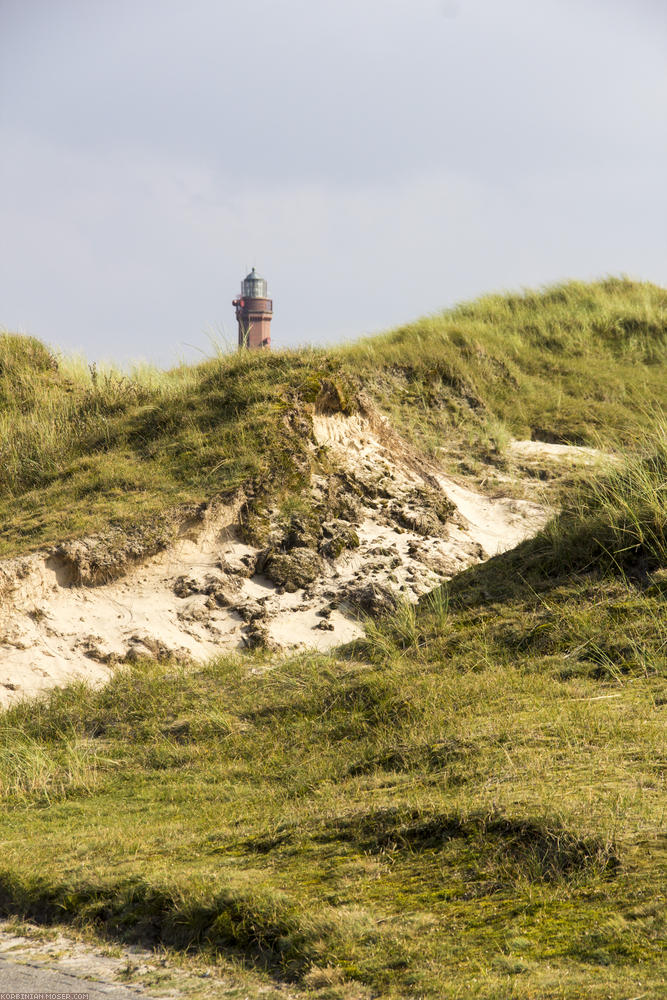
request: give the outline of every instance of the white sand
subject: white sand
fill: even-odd
[[[538,530],[546,521],[545,507],[529,501],[509,498],[490,499],[455,482],[450,478],[438,475],[438,480],[444,493],[457,507],[459,512],[467,520],[466,534],[480,544],[489,557],[514,547],[521,541]]]
[[[531,440],[513,440],[509,447],[515,454],[529,457],[561,459],[571,459],[577,461],[591,462],[609,456],[595,448],[554,443]]]

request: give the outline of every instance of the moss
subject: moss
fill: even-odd
[[[305,587],[313,582],[322,574],[323,566],[320,556],[311,549],[304,547],[295,547],[289,553],[273,552],[267,553],[257,569],[279,586],[284,587],[289,593]]]
[[[198,518],[203,512],[199,509],[195,511],[190,510],[173,511],[169,517],[147,519],[139,524],[125,528],[117,527],[92,537],[64,543],[54,548],[53,556],[68,572],[74,583],[81,585],[94,586],[107,583],[126,573],[133,563],[143,560],[165,549],[176,537],[180,524],[191,520],[193,513]]]
[[[323,525],[323,532],[325,536],[320,543],[319,549],[322,555],[331,560],[336,560],[345,550],[359,548],[360,541],[356,530],[350,525],[338,520],[334,522]]]

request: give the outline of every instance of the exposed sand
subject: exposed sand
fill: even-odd
[[[454,502],[467,523],[464,533],[481,545],[489,557],[514,547],[521,541],[536,532],[546,521],[545,507],[530,501],[508,498],[492,499],[469,489],[443,476],[437,476],[440,486],[449,499]]]
[[[459,513],[458,524],[451,527],[447,554],[467,565],[471,560],[466,558],[471,542],[482,546],[485,558],[505,551],[536,532],[545,522],[547,512],[543,506],[529,501],[506,498],[492,499],[462,485],[427,463],[415,459],[391,430],[388,421],[378,418],[372,422],[361,416],[346,417],[337,414],[330,416],[314,416],[315,438],[321,443],[327,444],[343,465],[355,471],[364,466],[370,470],[382,470],[400,487],[435,481],[444,494],[455,504]]]
[[[324,650],[359,637],[364,629],[344,599],[351,585],[372,581],[389,588],[409,602],[471,564],[509,548],[534,533],[546,521],[547,511],[537,504],[508,498],[490,499],[450,479],[415,455],[393,432],[384,418],[336,415],[314,416],[314,439],[361,490],[358,548],[344,551],[334,562],[326,561],[323,575],[304,590],[284,594],[263,575],[248,576],[242,560],[255,557],[257,551],[239,541],[234,508],[212,508],[196,531],[191,525],[177,543],[109,584],[92,587],[75,585],[65,563],[51,552],[0,562],[0,705],[76,678],[103,683],[118,663],[140,655],[160,656],[173,653],[200,660],[247,644],[251,622],[260,620],[270,643],[283,648],[309,647]],[[445,494],[458,510],[442,531],[409,530],[395,513],[421,515],[414,503],[421,491]],[[230,597],[223,608],[211,595],[211,583]],[[325,480],[314,478],[312,491],[322,490]]]
[[[513,440],[510,444],[510,448],[515,454],[527,457],[536,458],[547,457],[557,459],[568,459],[590,463],[602,458],[609,456],[595,448],[554,443],[531,440]]]

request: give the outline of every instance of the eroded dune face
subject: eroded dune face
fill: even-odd
[[[275,551],[259,550],[241,541],[238,505],[210,506],[197,521],[182,525],[175,542],[162,552],[137,562],[129,558],[122,574],[94,586],[75,568],[95,552],[95,537],[62,548],[0,563],[0,704],[79,677],[103,683],[117,664],[143,656],[206,659],[222,651],[252,645],[286,648],[306,646],[323,650],[361,635],[360,614],[388,609],[398,600],[412,601],[464,568],[508,548],[536,532],[548,516],[543,506],[510,498],[490,499],[441,474],[402,442],[383,417],[335,414],[313,416],[314,447],[324,447],[330,472],[312,478],[312,499],[322,508],[332,482],[350,495],[335,517],[323,520],[315,537],[280,538]]]

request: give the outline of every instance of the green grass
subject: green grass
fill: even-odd
[[[11,791],[1,827],[3,847],[2,906],[41,920],[90,923],[104,935],[241,956],[276,975],[304,985],[315,968],[335,968],[342,983],[360,983],[385,995],[458,996],[475,980],[474,996],[626,996],[636,981],[658,990],[663,966],[665,844],[660,840],[664,795],[664,684],[651,675],[604,683],[586,665],[583,675],[560,676],[554,656],[490,652],[499,640],[489,635],[444,669],[437,645],[375,664],[312,657],[285,663],[259,678],[241,661],[218,662],[197,673],[144,667],[117,677],[103,695],[73,689],[57,695],[46,709],[14,712],[9,721],[28,729],[53,758],[51,774],[41,771],[43,784]],[[73,772],[61,726],[72,727],[89,755],[89,775]],[[515,622],[527,610],[514,607]]]
[[[311,996],[598,998],[664,995],[667,846],[664,829],[667,675],[664,543],[649,530],[632,535],[632,558],[646,560],[636,581],[628,573],[626,528],[617,532],[621,508],[634,526],[663,522],[667,505],[659,458],[636,460],[594,488],[583,489],[576,503],[533,541],[466,572],[422,602],[368,628],[367,638],[331,656],[307,654],[292,658],[226,657],[199,668],[145,663],[119,671],[102,691],[79,684],[9,710],[2,719],[0,769],[5,806],[0,825],[3,852],[0,904],[4,910],[45,921],[69,921],[109,936],[233,959]],[[646,513],[644,498],[656,495],[661,505]]]
[[[354,408],[360,392],[391,415],[394,425],[421,448],[466,472],[481,472],[481,462],[509,463],[503,450],[511,436],[633,448],[651,428],[656,409],[665,405],[664,360],[667,323],[667,291],[649,284],[611,278],[592,285],[573,283],[525,295],[491,296],[349,347],[326,350],[222,355],[202,364],[162,373],[148,369],[124,374],[58,359],[38,341],[9,334],[0,335],[0,554],[13,555],[94,531],[109,524],[130,525],[259,483],[278,495],[298,492],[317,457],[308,447],[311,406],[324,385],[328,403]]]
[[[650,425],[655,405],[665,403],[664,363],[667,334],[667,291],[648,283],[613,278],[590,284],[574,282],[520,295],[491,295],[349,347],[349,357],[375,371],[373,381],[395,421],[434,449],[443,445],[462,461],[490,453],[501,453],[508,436],[577,444],[632,445]]]
[[[295,405],[288,382],[296,383],[302,391],[317,380],[308,353],[264,356],[258,366],[253,355],[241,355],[167,373],[147,373],[131,376],[75,370],[73,378],[39,343],[5,334],[0,340],[0,552],[12,554],[72,537],[113,524],[129,525],[220,495],[230,495],[242,485],[270,478],[277,488],[298,481],[298,459],[306,447],[294,417]],[[11,385],[27,386],[12,397]]]

